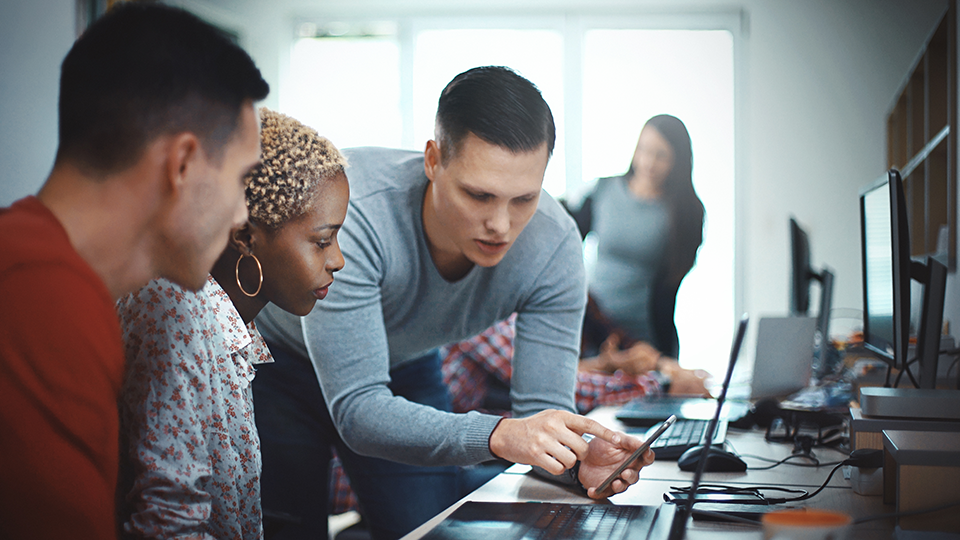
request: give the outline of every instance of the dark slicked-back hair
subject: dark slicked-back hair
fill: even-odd
[[[101,175],[121,171],[136,163],[149,143],[158,136],[183,132],[196,133],[208,157],[218,160],[237,127],[244,102],[264,99],[270,89],[249,55],[221,31],[184,10],[158,4],[126,3],[116,7],[90,26],[71,48],[61,66],[59,109],[59,145],[56,161],[68,160],[89,174]]]
[[[554,120],[551,111],[535,85],[509,68],[496,66],[485,66],[471,69],[456,76],[445,88],[440,96],[436,120],[436,134],[441,151],[441,159],[444,164],[458,154],[464,139],[469,132],[487,142],[517,153],[536,150],[543,143],[547,144],[548,155],[552,154],[556,136]]]

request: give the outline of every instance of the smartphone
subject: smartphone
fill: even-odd
[[[624,470],[638,458],[644,454],[653,442],[665,432],[678,418],[674,415],[668,417],[652,435],[644,441],[643,445],[639,448],[629,457],[597,488],[596,492],[599,493],[606,489],[620,474]]]

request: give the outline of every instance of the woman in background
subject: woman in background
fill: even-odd
[[[336,237],[346,213],[349,191],[342,154],[327,140],[292,118],[261,108],[261,163],[248,175],[246,191],[249,220],[231,231],[229,242],[202,289],[193,293],[164,280],[156,280],[118,303],[128,364],[120,402],[122,448],[120,526],[125,536],[137,538],[263,539],[260,493],[261,460],[258,434],[254,420],[251,385],[257,364],[273,360],[253,321],[268,301],[301,317],[309,313],[317,300],[322,300],[344,262]]]
[[[622,176],[601,178],[580,208],[572,212],[583,235],[594,232],[598,239],[596,264],[589,277],[590,298],[584,325],[581,369],[639,374],[655,370],[669,380],[682,384],[685,393],[703,393],[702,377],[680,369],[675,359],[680,351],[674,315],[677,292],[682,281],[694,265],[703,236],[704,207],[692,184],[692,149],[689,134],[683,122],[671,115],[658,115],[647,121],[642,130],[628,171]]]

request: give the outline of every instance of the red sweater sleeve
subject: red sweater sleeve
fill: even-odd
[[[0,273],[0,298],[4,304],[0,318],[0,499],[0,529],[11,538],[52,539],[115,539],[114,495],[117,475],[118,432],[117,403],[124,361],[117,316],[105,288],[88,268],[73,266],[68,260],[19,264]]]

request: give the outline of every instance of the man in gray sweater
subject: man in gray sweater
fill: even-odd
[[[428,141],[424,153],[373,148],[345,150],[352,193],[347,217],[338,238],[347,264],[325,298],[302,320],[269,306],[256,321],[278,361],[259,369],[254,391],[263,455],[263,506],[266,514],[278,510],[300,518],[300,525],[287,525],[278,537],[305,537],[325,531],[330,448],[335,446],[375,538],[398,538],[456,501],[484,479],[465,466],[498,459],[535,466],[540,474],[584,487],[589,497],[601,498],[623,490],[638,480],[640,468],[653,460],[649,452],[602,494],[594,489],[641,442],[573,413],[580,330],[587,293],[578,230],[563,208],[540,189],[556,136],[551,112],[534,85],[507,68],[482,67],[458,75],[441,94],[436,122],[436,140]],[[513,416],[508,418],[478,413],[452,414],[436,347],[472,336],[514,312],[518,313],[511,393]],[[588,444],[581,434],[595,435]]]

